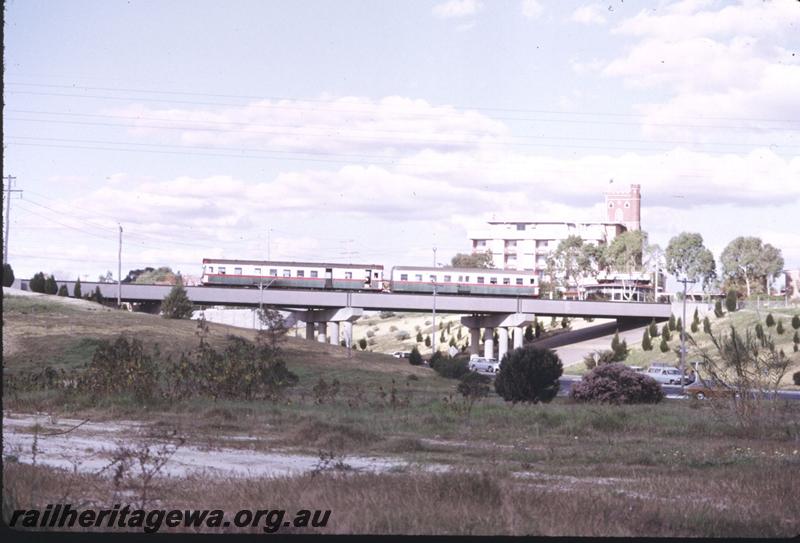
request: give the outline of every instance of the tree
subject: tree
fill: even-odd
[[[732,289],[729,289],[726,294],[725,302],[725,306],[728,312],[734,312],[737,310],[738,302],[738,296],[736,291]]]
[[[642,344],[642,349],[645,351],[652,351],[653,347],[650,334],[648,328],[645,328],[643,333]]]
[[[15,279],[14,273],[12,268],[10,264],[4,262],[3,266],[3,270],[2,285],[5,287],[11,287]]]
[[[720,300],[716,300],[714,310],[715,317],[720,318],[724,316],[725,314],[722,308],[722,304]]]
[[[461,376],[459,385],[457,386],[457,390],[462,396],[466,403],[466,415],[469,416],[473,407],[476,402],[488,396],[490,377],[471,371]]]
[[[631,270],[641,268],[643,264],[643,252],[647,242],[648,233],[641,231],[626,231],[616,236],[611,243],[606,246],[604,252],[604,258],[605,264],[616,270]]]
[[[444,331],[442,331],[440,335],[440,343],[443,344],[446,342],[446,339]]]
[[[53,275],[51,275],[46,278],[45,283],[45,290],[44,288],[46,294],[54,295],[58,293],[58,285]]]
[[[670,341],[671,339],[671,333],[670,328],[668,324],[665,324],[662,328],[662,332],[661,334],[662,338],[666,341]]]
[[[419,351],[415,345],[411,351],[409,357],[409,362],[411,365],[418,366],[422,365],[423,361],[422,357]]]
[[[693,315],[693,318],[691,326],[691,332],[696,334],[699,330],[700,324],[699,313],[697,308],[696,308]]]
[[[58,296],[67,297],[68,297],[68,292],[66,284],[63,284],[59,287],[57,292]]]
[[[419,343],[423,342],[423,337],[420,330],[418,332],[416,336],[416,342]]]
[[[731,287],[744,285],[747,297],[750,297],[754,288],[761,290],[761,284],[765,287],[763,291],[767,293],[770,280],[783,269],[784,261],[779,250],[769,244],[764,244],[760,238],[754,237],[738,237],[729,243],[723,251],[720,258],[723,269],[723,276]]]
[[[191,317],[193,310],[193,306],[188,297],[187,292],[182,283],[182,279],[178,275],[178,280],[169,293],[162,302],[162,317],[172,319],[183,319]]]
[[[104,301],[104,297],[103,297],[100,289],[98,285],[97,287],[96,285],[94,293],[90,296],[90,299],[92,299],[96,302],[102,304]]]
[[[591,256],[595,250],[585,248],[582,238],[576,235],[571,235],[560,242],[556,248],[547,259],[548,274],[562,289],[577,288],[581,278],[592,274],[596,268]]]
[[[364,351],[367,349],[368,343],[366,338],[361,338],[358,342],[358,344],[362,351]]]
[[[113,273],[109,270],[110,271],[107,271],[105,275],[100,275],[98,278],[98,282],[103,283],[111,283],[115,282],[113,277]]]
[[[772,327],[776,325],[775,320],[772,314],[768,312],[767,318],[766,316],[765,322],[768,327]]]
[[[659,346],[660,352],[665,353],[669,351],[669,346],[667,340],[662,336]]]
[[[74,285],[73,297],[78,298],[78,299],[82,298],[82,294],[80,278],[77,278],[77,279]]]
[[[711,332],[711,324],[709,319],[707,315],[703,321],[703,330],[706,334],[710,334]]]
[[[44,272],[37,272],[29,282],[29,287],[32,292],[45,293],[45,284],[46,280]]]
[[[791,322],[793,328],[796,330],[800,329],[800,315],[794,315]]]
[[[700,234],[683,232],[678,236],[671,238],[665,252],[666,268],[669,273],[693,281],[699,281],[705,291],[710,280],[716,276],[716,264],[712,253],[703,245],[703,239]]]
[[[660,402],[664,397],[661,387],[653,378],[635,371],[622,364],[610,364],[606,365],[600,365],[585,375],[581,381],[573,385],[570,394],[575,401],[617,404],[654,403]]]
[[[284,339],[288,330],[285,319],[281,313],[273,308],[264,307],[258,310],[258,317],[262,327],[257,336],[260,341],[266,341],[274,351],[278,348],[278,344]]]
[[[657,337],[659,335],[657,323],[656,322],[654,318],[649,326],[649,335],[653,338]]]
[[[785,331],[782,320],[779,319],[777,323],[776,330],[777,334],[782,335],[784,332]]]
[[[533,346],[528,346],[512,350],[501,362],[500,369],[495,380],[495,390],[504,400],[514,402],[529,402],[534,403],[551,401],[556,395],[559,389],[559,379],[563,372],[562,362],[556,353],[548,349],[540,349]]]
[[[624,360],[627,356],[629,351],[625,340],[620,341],[618,331],[617,331],[613,337],[611,343],[611,350],[614,354],[614,361],[616,362]]]
[[[671,314],[671,315],[668,322],[668,326],[670,331],[674,331],[677,330],[677,324],[676,319],[674,314]]]
[[[451,264],[454,267],[469,268],[493,268],[493,259],[491,251],[487,250],[486,252],[469,254],[459,253],[452,257]]]
[[[534,339],[534,331],[532,325],[529,324],[526,328],[525,331],[524,336],[524,340],[527,342],[532,342]]]

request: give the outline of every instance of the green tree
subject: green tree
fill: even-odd
[[[528,346],[512,350],[501,362],[500,369],[495,380],[495,390],[504,400],[514,402],[527,402],[534,403],[551,401],[556,395],[559,389],[559,379],[563,372],[562,362],[556,353],[547,349],[540,349],[533,346]]]
[[[793,329],[797,330],[800,329],[800,315],[795,314],[792,319],[791,324]]]
[[[694,312],[692,321],[691,328],[690,327],[692,333],[697,333],[699,330],[700,324],[699,313],[697,307]]]
[[[756,336],[759,340],[764,339],[765,336],[763,327],[760,322],[755,325],[755,332]]]
[[[2,285],[5,287],[11,287],[15,279],[14,273],[12,268],[10,264],[4,262],[3,266],[3,270]]]
[[[780,250],[769,244],[764,244],[760,238],[754,237],[737,237],[729,243],[723,251],[720,258],[723,269],[723,275],[730,286],[744,286],[748,299],[751,295],[754,287],[761,291],[766,292],[768,285],[773,277],[780,272],[784,265],[784,261]]]
[[[57,293],[59,297],[60,296],[66,297],[68,296],[68,292],[66,284],[62,284],[58,289]]]
[[[667,342],[662,335],[661,341],[659,345],[659,348],[662,353],[666,353],[670,350]]]
[[[466,404],[466,415],[468,418],[474,405],[478,401],[488,396],[489,392],[489,388],[490,378],[475,372],[470,371],[460,377],[460,381],[457,390],[462,396]]]
[[[720,318],[724,316],[725,314],[722,308],[722,305],[721,300],[717,300],[715,303],[714,311],[715,317]]]
[[[781,319],[780,318],[777,322],[776,330],[777,334],[781,335],[783,334],[785,330]]]
[[[679,332],[683,330],[683,325],[682,318],[680,317],[677,318],[676,326],[675,330]]]
[[[707,315],[703,320],[703,330],[706,334],[710,334],[712,329],[711,328],[711,324],[709,319]]]
[[[793,336],[793,340],[792,340],[794,344],[800,344],[800,333],[799,331],[795,331]]]
[[[649,326],[649,334],[651,338],[653,338],[657,337],[659,333],[658,331],[658,327],[656,322],[654,318]]]
[[[649,335],[649,330],[646,326],[643,333],[642,344],[642,349],[645,351],[652,351],[653,347],[650,334]]]
[[[368,343],[366,338],[361,338],[358,342],[358,344],[362,351],[365,351],[367,348]]]
[[[734,312],[737,310],[738,300],[737,292],[735,290],[729,289],[726,294],[725,302],[725,306],[728,312]]]
[[[446,339],[444,331],[442,331],[440,335],[440,343],[443,344],[446,342]]]
[[[673,331],[677,330],[677,324],[676,319],[674,314],[671,314],[671,315],[668,322],[668,326],[670,331]]]
[[[532,342],[534,339],[534,333],[533,326],[529,324],[526,328],[525,331],[524,336],[524,340],[527,342]]]
[[[32,292],[45,293],[45,284],[46,280],[44,272],[37,272],[29,282],[29,287]]]
[[[58,293],[58,285],[53,275],[49,275],[45,281],[45,293],[47,294],[54,295]]]
[[[91,300],[92,299],[96,302],[101,304],[104,302],[104,298],[102,294],[99,286],[96,286],[94,292],[91,296]]]
[[[183,285],[182,279],[178,275],[176,283],[162,302],[162,317],[172,319],[183,319],[191,317],[193,310],[193,306],[188,297],[187,292]]]
[[[668,324],[665,324],[662,328],[662,332],[661,334],[662,338],[666,341],[670,341],[671,339],[671,333],[670,328]]]
[[[648,236],[646,232],[640,231],[626,231],[616,236],[611,243],[606,246],[604,252],[604,256],[605,264],[616,270],[624,271],[629,270],[640,269],[643,264],[643,251],[647,243]]]
[[[699,281],[704,289],[716,275],[716,264],[712,253],[704,246],[702,235],[695,233],[682,232],[679,236],[671,238],[665,252],[666,268],[669,273],[676,276],[683,277],[693,281]]]
[[[77,278],[77,279],[74,285],[73,297],[78,298],[78,299],[82,298],[82,294],[80,278]]]
[[[556,248],[547,259],[548,275],[563,289],[577,288],[580,279],[596,271],[591,258],[592,250],[585,249],[583,240],[580,236],[572,235],[560,242]]]
[[[410,352],[409,363],[412,365],[418,366],[422,365],[423,361],[422,357],[419,351],[415,345]]]
[[[767,318],[766,316],[765,322],[768,327],[772,327],[776,325],[775,320],[772,314],[768,312]]]
[[[452,257],[451,262],[452,267],[463,268],[493,268],[493,259],[491,251],[485,251],[487,252],[470,254],[458,253]]]
[[[263,307],[257,311],[258,316],[261,327],[257,334],[257,339],[262,343],[267,343],[273,350],[277,350],[280,342],[284,339],[288,331],[285,318],[278,310],[268,307]]]
[[[419,343],[423,342],[423,337],[420,330],[418,332],[416,336],[416,342]]]
[[[450,346],[455,347],[457,344],[455,337],[451,336],[449,343]]]
[[[425,346],[427,347],[431,347],[431,340],[430,335],[426,335],[424,342]]]

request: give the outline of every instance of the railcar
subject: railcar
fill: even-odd
[[[437,294],[497,295],[504,296],[524,296],[535,297],[539,295],[539,276],[531,271],[467,268],[443,268],[396,266],[391,269],[391,292],[433,292],[434,284]]]
[[[225,286],[279,288],[324,289],[347,290],[375,290],[379,291],[384,289],[384,266],[374,264],[342,264],[310,262],[262,261],[253,260],[203,259],[203,266],[201,284],[208,286]]]

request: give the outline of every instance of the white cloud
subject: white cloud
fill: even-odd
[[[604,8],[596,4],[590,4],[588,5],[584,5],[576,9],[571,15],[570,19],[575,22],[588,25],[600,25],[605,24],[606,20],[604,13]]]
[[[445,19],[473,16],[483,9],[483,3],[478,0],[451,0],[434,6],[432,11],[435,16]]]
[[[522,0],[521,7],[522,13],[526,18],[535,19],[541,16],[544,10],[543,6],[542,6],[538,0]]]

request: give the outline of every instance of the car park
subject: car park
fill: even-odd
[[[500,364],[497,360],[478,357],[471,358],[468,364],[468,368],[472,371],[492,373],[497,373],[499,370]]]

